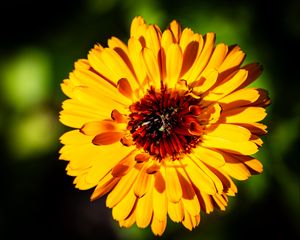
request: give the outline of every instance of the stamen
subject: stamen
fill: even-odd
[[[182,153],[189,153],[191,148],[195,146],[201,139],[202,126],[200,123],[199,116],[202,110],[199,104],[200,100],[192,97],[189,92],[178,90],[163,89],[159,92],[151,88],[145,96],[140,101],[133,104],[130,107],[131,114],[129,116],[128,129],[132,135],[132,138],[138,148],[142,149],[147,153],[155,157],[159,160],[163,159],[168,156],[174,159],[178,159]]]

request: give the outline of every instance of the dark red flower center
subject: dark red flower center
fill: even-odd
[[[181,153],[189,153],[191,148],[195,146],[200,140],[201,133],[203,128],[200,124],[199,116],[201,113],[201,108],[199,105],[200,100],[193,97],[187,91],[183,92],[167,89],[163,89],[158,92],[151,88],[145,96],[139,101],[131,105],[130,108],[131,113],[129,116],[128,129],[132,135],[133,140],[138,148],[142,148],[151,155],[155,155],[158,159],[162,159],[168,155],[174,159],[178,159]]]

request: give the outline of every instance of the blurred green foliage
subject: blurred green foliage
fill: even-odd
[[[105,207],[104,198],[90,204],[89,199],[90,191],[78,191],[73,188],[71,177],[66,176],[64,170],[66,163],[58,160],[59,137],[66,129],[58,121],[58,113],[61,107],[61,102],[64,98],[59,85],[72,69],[74,61],[85,56],[97,41],[104,45],[109,37],[116,36],[125,41],[128,40],[130,23],[134,16],[142,15],[148,23],[155,23],[164,29],[171,20],[178,19],[184,27],[190,27],[196,32],[204,34],[211,31],[217,33],[217,41],[232,44],[238,43],[247,54],[246,62],[260,62],[264,67],[264,73],[254,85],[268,90],[273,103],[268,109],[268,117],[264,122],[268,125],[269,134],[263,138],[265,143],[257,156],[264,165],[264,173],[251,178],[246,182],[237,182],[240,191],[235,198],[230,198],[230,204],[225,212],[216,211],[209,215],[202,215],[201,225],[190,233],[179,224],[168,222],[167,230],[161,239],[232,239],[261,238],[275,236],[288,232],[292,239],[299,237],[300,208],[299,145],[300,109],[298,67],[294,59],[295,49],[299,44],[300,30],[299,26],[300,4],[296,0],[269,4],[263,1],[198,1],[188,0],[184,1],[134,0],[39,1],[30,0],[25,2],[6,2],[2,7],[1,21],[3,24],[0,51],[0,80],[1,166],[2,194],[0,212],[0,234],[15,236],[17,228],[24,236],[34,237],[39,236],[66,237],[78,239],[136,239],[154,239],[150,229],[142,230],[135,227],[128,229],[122,229],[111,219],[111,211]],[[14,21],[10,21],[13,15]]]

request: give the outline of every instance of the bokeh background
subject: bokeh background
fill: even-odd
[[[111,210],[105,207],[105,197],[91,203],[89,197],[92,191],[78,191],[72,184],[73,178],[65,174],[66,162],[58,160],[58,151],[61,146],[58,140],[59,136],[68,129],[58,122],[58,112],[65,97],[60,90],[60,82],[67,77],[77,59],[86,57],[89,50],[96,43],[106,44],[108,38],[116,36],[127,42],[130,23],[134,16],[141,15],[150,23],[155,23],[164,29],[172,19],[178,19],[184,27],[190,27],[196,32],[204,34],[210,31],[217,32],[217,41],[232,44],[238,43],[247,54],[246,62],[260,62],[264,67],[264,73],[254,85],[267,89],[272,99],[272,104],[268,109],[268,116],[264,121],[269,127],[269,134],[263,138],[265,143],[257,156],[264,165],[264,173],[253,177],[244,182],[236,182],[239,188],[239,194],[231,200],[226,212],[216,211],[209,215],[202,215],[200,226],[191,232],[185,229],[182,225],[169,222],[166,231],[161,239],[229,239],[270,238],[274,236],[292,236],[288,239],[300,239],[300,184],[299,161],[300,93],[299,65],[300,15],[300,1],[273,1],[269,3],[262,1],[234,1],[156,0],[63,0],[40,1],[29,0],[25,1],[6,1],[0,5],[0,108],[0,133],[1,145],[0,178],[1,186],[0,209],[0,239],[12,239],[16,236],[39,238],[100,239],[154,239],[150,229],[141,230],[135,227],[128,229],[121,229],[111,216]]]

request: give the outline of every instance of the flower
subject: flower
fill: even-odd
[[[162,235],[166,227],[168,215],[171,220],[182,223],[190,231],[200,223],[200,211],[210,213],[216,208],[225,210],[229,196],[234,196],[238,190],[232,179],[244,180],[263,171],[262,164],[252,156],[263,143],[260,136],[266,133],[266,126],[259,122],[266,117],[265,107],[270,103],[266,90],[256,88],[245,88],[261,75],[262,67],[256,63],[241,66],[246,55],[237,45],[228,47],[225,43],[215,44],[215,33],[208,33],[203,36],[194,32],[188,28],[182,29],[178,22],[173,21],[163,33],[157,25],[147,25],[142,17],[135,17],[131,25],[130,38],[126,44],[114,36],[108,40],[108,47],[104,47],[97,43],[85,59],[78,60],[75,64],[75,69],[61,85],[62,90],[70,98],[63,102],[59,120],[64,124],[75,129],[65,133],[60,139],[63,145],[60,151],[60,159],[69,161],[66,170],[68,175],[75,177],[74,183],[78,189],[94,189],[90,200],[95,200],[107,194],[106,205],[112,209],[113,218],[118,221],[121,227],[129,227],[135,223],[142,229],[150,225],[154,235]]]

